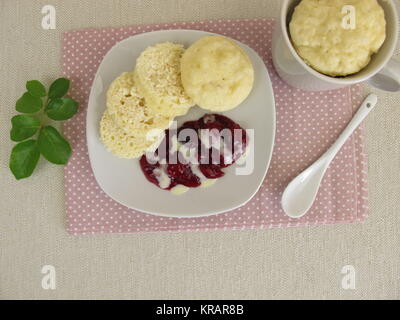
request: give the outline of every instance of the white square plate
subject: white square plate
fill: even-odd
[[[86,130],[90,161],[96,180],[105,193],[118,202],[130,208],[151,214],[174,217],[195,217],[215,214],[234,209],[248,202],[258,190],[264,179],[269,165],[273,150],[275,131],[275,105],[272,87],[268,72],[261,58],[250,48],[243,44],[237,42],[249,55],[255,70],[255,80],[253,89],[249,96],[240,106],[223,114],[235,121],[245,129],[254,129],[254,169],[250,175],[235,175],[235,165],[224,169],[226,175],[221,178],[211,187],[191,189],[183,195],[176,196],[167,191],[163,190],[148,182],[141,170],[138,159],[121,159],[108,152],[100,140],[99,129],[99,123],[106,106],[106,91],[113,80],[123,72],[132,71],[137,58],[143,50],[154,44],[168,41],[183,44],[186,48],[202,37],[213,33],[191,30],[167,30],[141,34],[130,37],[116,44],[106,55],[100,65],[95,76],[88,103]],[[196,120],[208,112],[198,107],[192,107],[187,115],[177,118],[178,126],[189,120]]]

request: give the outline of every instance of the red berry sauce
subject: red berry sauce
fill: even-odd
[[[152,156],[143,155],[140,160],[140,166],[147,180],[161,188],[166,190],[170,190],[177,185],[182,185],[191,188],[195,188],[200,186],[205,179],[216,179],[225,175],[222,169],[233,164],[242,156],[246,149],[248,141],[248,137],[244,129],[237,123],[225,116],[217,114],[207,114],[195,121],[189,121],[183,124],[177,131],[167,130],[165,138],[159,147]],[[160,175],[163,175],[163,182],[160,182]],[[176,140],[181,147],[176,148]],[[190,131],[190,135],[186,134]],[[188,154],[191,156],[183,156]]]

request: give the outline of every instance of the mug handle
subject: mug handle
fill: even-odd
[[[379,73],[370,78],[367,82],[374,87],[383,90],[392,92],[396,92],[400,91],[400,61],[392,58]]]

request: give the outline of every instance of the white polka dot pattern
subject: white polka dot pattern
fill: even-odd
[[[289,181],[315,160],[328,148],[348,122],[361,100],[361,87],[357,85],[343,89],[325,92],[307,92],[289,87],[279,79],[272,66],[270,48],[274,19],[257,19],[255,20],[243,20],[207,21],[71,31],[64,33],[62,42],[63,50],[62,58],[64,75],[72,79],[71,95],[80,102],[80,111],[72,120],[65,122],[64,131],[74,150],[71,159],[65,169],[65,183],[67,218],[67,229],[70,234],[153,232],[166,231],[199,231],[235,229],[263,229],[267,228],[357,222],[365,220],[367,212],[367,163],[364,147],[362,125],[352,136],[334,160],[325,177],[315,203],[309,213],[299,220],[288,218],[281,209],[280,200],[283,189]],[[162,29],[198,29],[222,34],[239,40],[256,50],[266,63],[272,80],[276,99],[277,121],[276,143],[270,168],[267,176],[260,190],[248,204],[235,210],[214,216],[201,218],[170,218],[154,216],[126,208],[108,197],[97,184],[91,169],[87,152],[85,129],[86,110],[91,83],[102,58],[115,43],[127,37],[137,34]]]

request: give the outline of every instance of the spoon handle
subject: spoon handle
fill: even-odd
[[[322,157],[324,160],[330,162],[335,156],[347,140],[360,124],[376,105],[378,100],[377,96],[374,94],[370,94],[363,102],[354,116],[347,126],[338,138]]]

